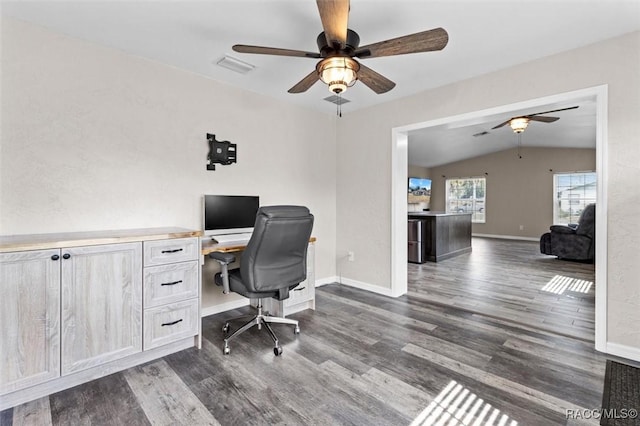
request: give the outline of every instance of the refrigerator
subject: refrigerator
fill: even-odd
[[[414,263],[426,263],[426,221],[419,219],[408,219],[408,261]]]

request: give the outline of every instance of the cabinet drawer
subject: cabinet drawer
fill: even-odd
[[[289,292],[289,298],[284,300],[285,306],[290,306],[313,298],[314,294],[314,290],[307,279],[301,283],[295,288]]]
[[[144,307],[146,308],[158,306],[169,303],[193,298],[198,296],[198,261],[185,262],[156,266],[148,267],[144,269]]]
[[[197,260],[199,255],[199,242],[198,238],[182,238],[180,239],[175,239],[152,241],[148,241],[144,243],[144,267],[148,266],[165,264],[193,260]]]
[[[185,301],[148,309],[144,310],[144,350],[146,350],[160,346],[198,334],[198,299],[194,299]]]

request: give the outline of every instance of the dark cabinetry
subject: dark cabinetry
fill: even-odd
[[[444,213],[426,212],[424,213],[409,213],[409,261],[419,263],[427,261],[439,261],[471,251],[471,213]],[[420,240],[412,239],[412,235],[418,235]],[[412,233],[412,228],[420,231]],[[420,254],[416,255],[418,247]]]

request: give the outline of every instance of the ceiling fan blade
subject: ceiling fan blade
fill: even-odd
[[[537,116],[533,115],[535,116],[525,116],[531,121],[535,121],[549,123],[559,120],[559,117],[543,116]]]
[[[306,76],[298,83],[288,90],[289,93],[301,93],[306,91],[317,82],[319,78],[318,74],[316,69]]]
[[[277,48],[257,46],[245,45],[235,45],[231,48],[236,52],[243,53],[257,54],[274,55],[283,56],[300,57],[317,58],[321,58],[320,53],[309,52],[296,50]]]
[[[349,7],[349,0],[316,0],[322,24],[324,30],[328,45],[333,47],[336,43],[340,47],[344,47],[347,40],[347,34]]]
[[[448,33],[442,27],[421,32],[375,43],[358,48],[353,56],[360,58],[371,58],[398,55],[422,52],[442,50],[448,44]]]
[[[491,129],[492,130],[502,127],[508,124],[509,124],[512,119],[510,119],[496,126]]]
[[[571,107],[553,110],[542,112],[532,114],[525,116],[527,117],[531,117],[550,113],[563,111],[567,110],[576,109],[580,107],[578,106],[575,106]]]
[[[395,83],[385,77],[362,64],[360,64],[360,68],[357,74],[358,76],[358,80],[364,84],[378,94],[386,93],[395,87]]]

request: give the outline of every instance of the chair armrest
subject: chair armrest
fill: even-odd
[[[217,252],[213,252],[209,254],[210,258],[215,260],[224,265],[228,265],[236,260],[235,256],[231,253]]]
[[[553,225],[550,227],[550,231],[553,232],[563,234],[574,234],[576,233],[575,229],[572,228],[568,226],[560,225]]]
[[[223,287],[223,294],[228,294],[230,290],[229,283],[229,276],[228,265],[236,260],[236,256],[230,253],[218,252],[213,252],[209,254],[210,258],[220,263],[221,267],[221,271],[215,275],[214,280],[216,284]]]

